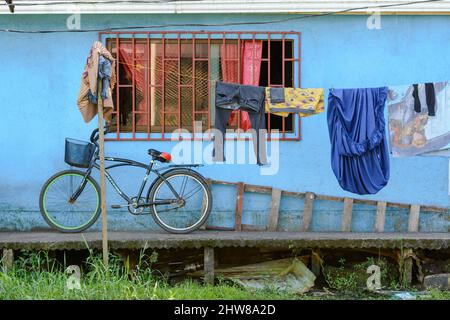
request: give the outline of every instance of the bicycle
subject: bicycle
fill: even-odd
[[[148,165],[134,160],[105,156],[105,162],[113,163],[105,167],[105,176],[119,196],[127,202],[123,205],[112,205],[113,210],[126,207],[131,214],[140,215],[151,214],[156,223],[165,230],[172,233],[188,233],[199,229],[205,222],[209,216],[212,206],[212,194],[209,186],[205,178],[193,169],[202,165],[197,164],[185,165],[168,165],[159,169],[154,168],[155,162],[167,163],[171,161],[170,154],[149,148],[148,153],[151,159]],[[73,167],[86,168],[86,172],[72,169],[59,172],[48,179],[43,186],[40,195],[39,203],[42,216],[51,227],[62,232],[81,232],[92,226],[97,220],[101,212],[100,187],[91,175],[93,169],[101,169],[97,163],[99,159],[99,129],[95,129],[90,136],[90,142],[66,138],[65,145],[65,162]],[[145,174],[136,196],[130,197],[123,192],[107,170],[114,168],[127,166],[136,167],[147,170]],[[143,195],[148,178],[152,172],[157,175],[148,189],[145,199]],[[105,134],[109,131],[106,127]]]

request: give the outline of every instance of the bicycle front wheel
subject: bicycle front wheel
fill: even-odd
[[[211,211],[212,205],[212,196],[210,188],[203,177],[192,170],[182,169],[177,169],[163,174],[164,179],[160,178],[156,181],[150,190],[147,199],[147,203],[155,203],[151,207],[154,219],[159,226],[172,233],[189,233],[201,227],[206,221]],[[177,200],[176,193],[180,196]],[[162,203],[172,202],[169,204],[162,204]]]
[[[75,170],[67,170],[56,174],[49,179],[44,185],[41,191],[40,198],[40,210],[43,217],[50,226],[62,232],[80,232],[85,230],[95,223],[100,214],[100,189],[96,181],[89,176],[85,186],[78,198],[73,202],[69,201],[71,197],[83,182],[84,176],[83,172]]]

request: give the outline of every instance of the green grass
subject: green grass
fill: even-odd
[[[188,299],[201,300],[232,299],[236,300],[251,299],[273,300],[282,299],[386,299],[386,297],[360,292],[352,294],[335,294],[324,296],[313,296],[312,294],[298,295],[275,291],[260,291],[250,292],[230,283],[220,280],[215,286],[205,285],[199,282],[191,280],[186,280],[176,284],[171,284],[165,279],[152,273],[151,265],[156,261],[156,257],[142,255],[136,269],[130,272],[128,264],[121,261],[118,257],[111,255],[110,260],[110,268],[108,272],[104,269],[100,255],[91,254],[82,268],[81,277],[81,289],[68,289],[67,282],[70,276],[65,271],[65,265],[60,263],[51,257],[45,252],[23,252],[8,271],[0,272],[0,300],[47,299],[162,299]],[[450,299],[450,293],[433,290],[424,299]]]

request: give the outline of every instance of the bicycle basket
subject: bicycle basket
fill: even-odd
[[[89,167],[90,163],[95,151],[95,144],[87,142],[73,139],[66,138],[65,143],[65,162],[72,166],[78,167],[85,168]]]

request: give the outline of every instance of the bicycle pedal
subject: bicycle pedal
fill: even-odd
[[[111,208],[114,209],[119,209],[123,206],[119,205],[111,205]]]

